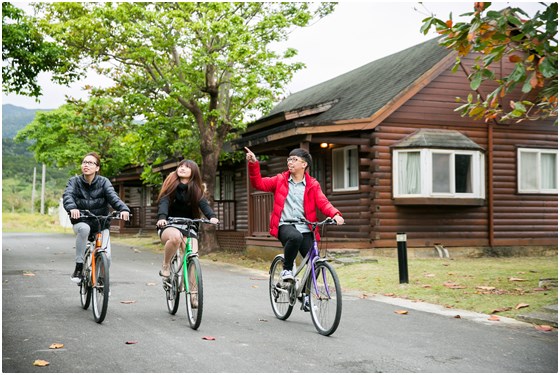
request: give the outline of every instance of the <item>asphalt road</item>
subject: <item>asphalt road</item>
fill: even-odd
[[[482,373],[513,372],[558,372],[558,332],[540,332],[530,325],[509,320],[491,322],[481,315],[433,308],[400,300],[379,298],[363,299],[353,292],[345,292],[341,325],[332,337],[324,337],[316,332],[308,314],[296,309],[287,321],[276,320],[269,305],[266,274],[255,271],[208,261],[202,262],[205,293],[203,321],[198,331],[189,329],[183,300],[176,316],[168,314],[158,272],[162,256],[143,249],[113,245],[113,262],[111,268],[111,296],[107,317],[102,324],[94,323],[91,309],[84,310],[80,306],[78,288],[68,277],[73,270],[74,238],[69,234],[20,234],[4,233],[2,247],[2,372],[65,372],[69,373],[120,372],[154,373],[171,372],[283,373],[288,372],[326,373],[337,372],[478,372]],[[36,359],[49,361],[48,367],[33,366]],[[395,314],[395,310],[404,308],[410,312],[406,315]],[[64,348],[48,349],[52,343],[62,343]]]

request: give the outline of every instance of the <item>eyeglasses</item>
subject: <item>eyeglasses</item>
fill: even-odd
[[[92,161],[88,161],[84,160],[83,162],[82,160],[82,165],[95,166],[99,165],[97,163]]]
[[[287,157],[287,162],[290,163],[290,162],[294,162],[294,163],[298,161],[303,161],[302,159],[295,157],[289,157],[288,159]]]

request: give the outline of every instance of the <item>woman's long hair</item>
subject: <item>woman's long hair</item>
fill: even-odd
[[[177,169],[169,174],[163,183],[161,190],[158,197],[158,202],[164,197],[169,197],[173,196],[180,182],[177,170],[180,166],[185,165],[191,169],[191,176],[187,184],[188,188],[187,190],[188,194],[187,199],[191,203],[191,207],[196,217],[200,216],[199,202],[203,195],[203,188],[201,174],[198,166],[193,160],[183,160],[177,167]]]

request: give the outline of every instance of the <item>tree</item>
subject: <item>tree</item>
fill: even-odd
[[[461,64],[461,58],[472,52],[481,53],[476,58],[473,69],[469,76],[472,90],[476,91],[485,80],[492,80],[498,87],[484,98],[479,94],[475,99],[471,93],[463,105],[455,109],[464,115],[488,121],[494,119],[500,122],[514,119],[518,122],[558,117],[558,48],[557,43],[558,3],[544,4],[545,9],[530,17],[521,8],[509,7],[499,11],[488,10],[491,2],[475,2],[474,11],[463,15],[471,18],[469,22],[453,22],[451,13],[448,21],[440,20],[433,15],[423,20],[421,31],[425,34],[433,28],[442,35],[441,44],[458,52],[458,58],[454,70]],[[491,69],[504,58],[515,64],[513,71],[505,77],[497,77]],[[517,89],[521,88],[522,95],[503,103],[508,94]]]
[[[193,155],[201,162],[201,173],[210,193],[214,192],[214,183],[219,157],[225,141],[244,128],[250,113],[266,113],[282,93],[284,84],[289,82],[295,72],[303,68],[303,64],[285,62],[296,55],[296,51],[288,48],[282,55],[270,49],[272,44],[286,39],[291,28],[307,26],[312,21],[332,12],[335,3],[217,2],[96,3],[84,3],[55,2],[38,4],[43,16],[37,20],[42,30],[71,53],[83,61],[89,60],[98,71],[114,80],[115,86],[106,92],[121,98],[130,110],[143,116],[147,121],[134,136],[133,146],[139,162],[149,169],[149,164],[160,162],[170,157]],[[212,249],[218,245],[214,236],[208,246]]]
[[[24,11],[8,2],[2,2],[2,58],[3,62],[2,71],[2,86],[4,91],[38,98],[42,92],[37,80],[39,74],[43,72],[53,73],[52,80],[60,84],[66,84],[80,77],[75,63],[69,56],[63,47],[53,42],[48,42],[34,24],[31,18],[25,15]]]
[[[44,112],[38,112],[34,120],[18,133],[15,138],[16,142],[32,141],[29,148],[38,162],[51,166],[62,167],[72,167],[72,172],[81,173],[79,164],[85,154],[92,151],[98,152],[102,159],[101,172],[105,175],[111,176],[133,161],[132,153],[127,144],[127,138],[137,124],[127,115],[121,103],[105,98],[93,96],[88,102],[78,101],[70,102],[55,110]]]

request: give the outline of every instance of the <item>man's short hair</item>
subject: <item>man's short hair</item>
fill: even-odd
[[[289,156],[296,156],[302,158],[307,164],[306,170],[310,168],[312,164],[312,157],[310,153],[306,150],[301,148],[295,148],[297,149],[293,149],[290,153]]]

